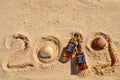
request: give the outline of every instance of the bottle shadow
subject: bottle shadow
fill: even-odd
[[[77,75],[77,74],[81,72],[77,71],[76,63],[76,59],[74,58],[72,58],[71,61],[71,75]]]
[[[70,66],[71,64],[71,75],[76,75],[80,73],[80,71],[77,71],[76,64],[76,59],[74,58],[69,59],[71,60],[70,64],[71,62]],[[60,59],[59,57],[59,62],[63,63],[64,64],[68,62],[70,60],[64,60],[63,57],[64,53],[66,49],[66,47],[64,47],[61,54]]]
[[[64,47],[62,51],[61,55],[58,61],[62,63],[66,63],[70,60],[65,60],[64,57],[63,57],[66,50],[66,47]]]
[[[64,58],[64,54],[66,51],[66,47],[68,46],[65,46],[62,51],[61,55],[58,61],[62,63],[67,63],[69,60],[70,59],[66,60]],[[70,39],[67,44],[68,45],[70,43],[71,39]]]
[[[76,75],[81,72],[79,71],[77,71],[76,64],[76,59],[74,58],[69,59],[71,60],[71,65],[70,63],[71,67],[71,75]],[[66,51],[66,47],[67,47],[66,45],[63,49],[59,59],[57,60],[60,62],[64,64],[68,62],[70,60],[68,59],[69,60],[64,60],[64,54]],[[71,39],[70,39],[67,45],[70,43]]]

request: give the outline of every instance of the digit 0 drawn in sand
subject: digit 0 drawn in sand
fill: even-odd
[[[115,47],[115,46],[111,38],[111,37],[106,34],[102,32],[97,32],[95,33],[91,36],[90,37],[88,42],[86,46],[87,52],[92,64],[91,64],[95,73],[98,75],[103,75],[104,73],[105,75],[104,70],[110,67],[112,67],[116,64],[117,60],[117,53],[118,53],[116,48]],[[92,62],[93,60],[93,64]]]
[[[3,68],[8,71],[18,70],[25,69],[33,67],[33,64],[29,63],[30,62],[21,63],[22,61],[24,62],[24,60],[20,59],[23,60],[20,62],[16,61],[22,56],[24,57],[24,54],[25,56],[28,52],[28,48],[30,47],[30,43],[29,40],[25,35],[21,34],[14,34],[11,36],[9,36],[6,38],[4,43],[5,47],[11,51],[10,53],[13,53],[11,55],[7,54],[9,55],[3,60]],[[22,45],[18,47],[16,46],[18,46],[18,45]],[[16,47],[18,48],[16,50]],[[13,51],[10,50],[11,48],[12,50]]]
[[[54,66],[57,64],[59,56],[60,56],[61,43],[60,43],[59,39],[53,36],[48,36],[46,37],[41,37],[40,39],[36,40],[33,50],[33,55],[34,59],[37,63],[41,64],[41,68],[46,68]]]

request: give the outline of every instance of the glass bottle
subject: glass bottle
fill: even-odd
[[[78,71],[81,71],[86,69],[87,67],[85,59],[85,56],[83,52],[82,51],[80,43],[77,47],[76,58],[76,66]]]
[[[63,55],[63,58],[68,60],[72,58],[72,54],[74,53],[77,43],[77,41],[76,37],[73,37],[69,42],[67,46]]]

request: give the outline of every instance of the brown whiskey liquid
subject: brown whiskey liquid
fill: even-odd
[[[77,40],[74,36],[70,41],[65,50],[64,55],[63,53],[63,58],[68,60],[72,58],[72,54],[74,53],[76,46],[76,44]]]
[[[65,51],[63,55],[64,59],[67,59],[68,60],[72,58],[72,54],[73,54],[75,50],[77,45],[78,45],[78,40],[80,40],[79,37],[80,39],[79,33],[75,33],[74,35],[67,46]]]
[[[86,69],[87,67],[84,54],[81,50],[81,49],[80,45],[79,47],[77,47],[76,60],[76,66],[78,71],[81,71]]]
[[[71,59],[72,57],[73,52],[74,53],[76,46],[74,43],[70,42],[67,46],[65,51],[63,55],[64,59]]]

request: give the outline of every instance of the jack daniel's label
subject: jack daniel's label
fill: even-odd
[[[83,54],[84,53],[80,54],[77,54],[76,57],[76,62],[77,64],[81,64],[85,63],[85,58]]]
[[[76,45],[72,43],[71,43],[67,45],[66,50],[68,53],[72,54],[74,52]]]

